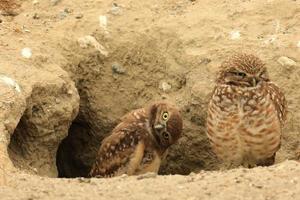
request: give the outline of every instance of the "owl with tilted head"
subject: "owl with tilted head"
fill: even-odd
[[[137,175],[149,172],[159,173],[158,172],[161,162],[167,154],[167,151],[170,146],[177,142],[181,136],[183,123],[181,115],[178,109],[173,105],[167,102],[155,102],[147,106],[130,112],[121,118],[121,122],[112,130],[111,134],[102,141],[96,160],[89,174],[92,177],[111,177],[124,174],[131,175]]]
[[[223,167],[230,168],[240,166],[250,167],[259,166],[268,166],[273,164],[275,160],[275,156],[280,147],[282,134],[282,129],[285,123],[287,110],[286,100],[283,93],[270,79],[264,63],[256,56],[249,54],[239,53],[241,54],[235,54],[222,63],[216,81],[216,85],[209,103],[208,108],[206,125],[207,135],[211,144],[212,149],[217,156],[223,163]]]

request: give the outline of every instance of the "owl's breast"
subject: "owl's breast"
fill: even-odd
[[[271,100],[271,95],[263,93],[263,90],[256,89],[250,90],[235,90],[229,87],[227,88],[222,88],[218,91],[216,90],[209,104],[207,122],[207,133],[210,140],[213,145],[214,150],[219,157],[225,160],[242,160],[246,157],[253,157],[256,159],[264,158],[273,154],[278,148],[280,141],[280,124],[275,107]]]
[[[238,88],[230,86],[224,86],[216,89],[212,98],[211,103],[215,104],[221,111],[230,112],[236,112],[243,115],[252,112],[260,107],[264,106],[265,103],[267,98],[271,98],[265,94],[264,95],[264,91],[260,88],[261,87],[248,89],[249,88]]]

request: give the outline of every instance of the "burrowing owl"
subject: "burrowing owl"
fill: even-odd
[[[117,176],[122,174],[135,175],[151,172],[157,173],[159,169],[161,161],[167,153],[167,149],[180,138],[183,124],[181,116],[177,108],[169,103],[163,102],[155,102],[149,106],[132,111],[121,118],[121,123],[116,126],[108,137],[103,140],[95,162],[90,172],[90,176],[107,177]]]
[[[273,165],[276,152],[280,148],[282,128],[286,118],[286,101],[284,95],[276,85],[270,81],[266,68],[261,60],[256,56],[245,54],[237,54],[222,63],[216,82],[216,86],[209,104],[207,119],[207,134],[214,152],[224,163],[226,168],[235,167],[241,165],[248,167]]]

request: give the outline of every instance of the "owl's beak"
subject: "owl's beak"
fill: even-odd
[[[252,80],[252,86],[255,87],[257,85],[257,81],[255,77],[253,77]]]
[[[159,131],[165,128],[165,125],[163,124],[158,124],[153,127],[158,131]]]

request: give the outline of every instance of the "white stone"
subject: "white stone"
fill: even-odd
[[[27,48],[23,48],[21,51],[21,55],[25,58],[31,58],[32,54],[32,50],[31,49],[26,47]]]
[[[164,81],[162,81],[159,87],[161,89],[166,92],[167,91],[171,89],[172,87],[170,84]]]
[[[16,81],[11,78],[4,75],[0,75],[0,81],[4,83],[6,85],[13,88],[18,92],[22,92],[21,91],[20,87]]]
[[[35,5],[39,4],[39,1],[37,0],[33,0],[32,4],[33,2],[33,5]]]
[[[107,17],[104,15],[100,15],[99,18],[100,27],[103,28],[104,31],[107,31]]]
[[[283,66],[295,66],[296,64],[297,63],[293,60],[287,57],[283,56],[282,56],[276,61],[279,63]]]
[[[240,31],[236,30],[232,31],[230,33],[230,38],[231,40],[235,40],[240,39]]]
[[[91,35],[87,35],[87,36],[82,37],[78,39],[78,44],[79,42],[80,47],[85,48],[86,48],[91,45],[92,46],[94,46],[96,50],[98,50],[102,55],[107,56],[108,56],[108,52],[104,49],[106,48],[104,47],[92,36]]]

